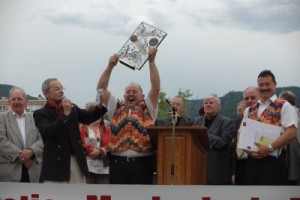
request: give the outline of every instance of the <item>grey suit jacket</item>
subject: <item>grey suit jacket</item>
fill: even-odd
[[[224,116],[217,114],[215,118],[207,131],[211,149],[208,153],[207,163],[208,173],[208,184],[219,185],[223,185],[230,184],[232,167],[231,164],[231,154],[230,145],[235,133],[234,129],[234,122],[230,119]],[[193,119],[193,125],[198,126],[205,126],[205,116],[201,116]]]
[[[32,113],[26,113],[25,118],[25,129],[26,147],[24,144],[22,136],[16,119],[12,111],[8,111],[0,114],[0,181],[7,182],[20,182],[22,173],[22,163],[19,161],[18,156],[19,152],[24,149],[31,148],[33,151],[35,156],[32,159],[32,167],[28,170],[29,176],[31,182],[39,182],[41,168],[42,162],[43,144],[42,139],[38,130],[35,125]]]

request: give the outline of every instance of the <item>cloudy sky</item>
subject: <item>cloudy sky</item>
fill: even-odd
[[[249,1],[231,0],[125,0],[21,0],[0,0],[0,83],[14,85],[24,88],[31,95],[36,96],[41,94],[41,85],[44,80],[51,77],[55,77],[61,80],[66,89],[66,96],[79,105],[84,106],[86,102],[94,100],[97,81],[106,66],[111,55],[118,52],[121,47],[138,25],[144,21],[165,31],[168,35],[159,47],[156,61],[161,77],[161,87],[170,97],[176,94],[180,88],[184,90],[189,89],[194,95],[192,99],[201,98],[210,93],[215,93],[222,96],[230,91],[243,91],[247,86],[256,85],[256,79],[259,72],[265,69],[271,69],[277,78],[278,86],[300,86],[299,70],[300,60],[300,0],[253,0]],[[116,96],[121,98],[123,94],[125,85],[132,81],[140,83],[145,91],[149,91],[149,72],[147,64],[140,70],[134,71],[119,63],[112,74],[109,89]]]

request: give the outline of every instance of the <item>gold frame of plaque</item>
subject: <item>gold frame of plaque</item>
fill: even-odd
[[[136,69],[141,70],[141,69],[149,58],[148,53],[148,51],[149,47],[153,48],[157,48],[161,43],[167,35],[167,33],[155,27],[144,22],[141,22],[141,23],[132,34],[126,42],[122,47],[118,53],[120,63],[134,70]]]

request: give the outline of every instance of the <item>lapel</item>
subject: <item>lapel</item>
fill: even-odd
[[[58,116],[58,114],[55,108],[53,107],[51,107],[47,104],[49,103],[47,103],[44,108],[43,108],[45,112],[49,115],[52,120],[52,121],[56,121],[55,120]]]
[[[209,129],[212,130],[218,129],[218,125],[220,121],[220,117],[219,112],[213,121]]]
[[[14,115],[13,116],[13,112],[12,111],[8,113],[8,118],[10,126],[10,127],[12,131],[19,140],[22,145],[24,146],[24,142],[22,137],[21,132],[18,125],[17,121]]]
[[[29,144],[29,135],[31,127],[32,127],[33,121],[32,121],[33,119],[29,113],[26,113],[25,118],[25,136],[26,144]]]
[[[200,121],[199,119],[200,123],[199,121],[200,126],[204,126],[205,124],[205,115],[201,115],[203,116],[200,116]]]

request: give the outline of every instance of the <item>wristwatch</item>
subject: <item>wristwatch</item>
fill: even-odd
[[[273,146],[270,144],[269,143],[268,148],[269,152],[273,152],[274,150]]]

